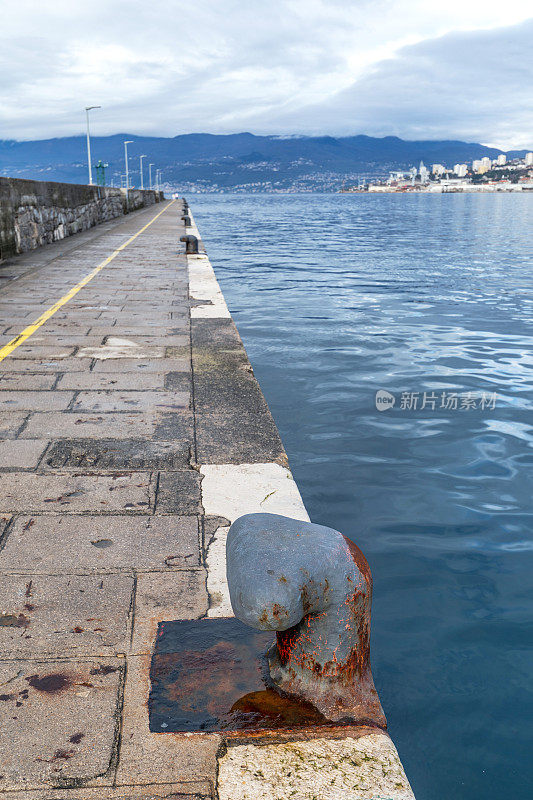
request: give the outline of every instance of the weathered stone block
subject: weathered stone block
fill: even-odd
[[[11,512],[49,512],[74,513],[84,511],[133,513],[148,513],[153,504],[154,490],[149,473],[134,473],[111,475],[59,474],[33,474],[25,472],[0,474],[0,511]]]
[[[132,516],[48,515],[23,515],[16,520],[0,554],[0,569],[6,573],[63,573],[94,571],[99,573],[132,570],[144,571],[157,570],[163,571],[198,566],[200,562],[198,522],[197,517],[163,516]]]
[[[111,655],[126,652],[128,645],[128,622],[133,590],[133,577],[124,575],[104,575],[94,576],[66,575],[48,576],[44,575],[20,576],[0,575],[0,659]]]
[[[76,786],[81,781],[96,781],[108,785],[112,783],[112,766],[115,755],[118,720],[118,704],[123,672],[123,659],[94,658],[75,661],[0,661],[0,675],[2,718],[0,729],[0,789],[9,790],[40,788],[43,784],[50,786]]]
[[[58,440],[52,444],[42,466],[46,468],[82,468],[92,470],[169,470],[182,469],[189,466],[190,448],[188,441],[153,441],[149,439],[91,439]]]

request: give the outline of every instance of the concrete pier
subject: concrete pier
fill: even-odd
[[[0,791],[11,800],[122,800],[209,798],[240,800],[284,797],[411,800],[412,793],[391,739],[382,729],[351,727],[335,734],[228,743],[220,733],[179,734],[149,731],[150,658],[160,621],[232,616],[225,578],[225,538],[231,521],[243,514],[262,510],[308,520],[279,436],[203,247],[198,255],[185,256],[181,235],[200,235],[194,223],[184,228],[181,201],[166,201],[67,240],[6,261],[0,268],[0,553]]]

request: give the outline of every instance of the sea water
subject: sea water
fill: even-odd
[[[531,240],[533,195],[511,195],[192,195],[188,198],[232,314],[283,439],[295,477],[312,520],[336,528],[353,539],[366,554],[373,572],[372,662],[374,678],[395,741],[418,800],[530,800],[533,795],[533,540],[532,533],[533,313]]]

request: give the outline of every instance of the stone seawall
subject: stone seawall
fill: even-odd
[[[125,190],[117,188],[24,180],[0,177],[0,260],[62,239],[135,210],[152,205],[163,198],[162,193],[151,190]]]

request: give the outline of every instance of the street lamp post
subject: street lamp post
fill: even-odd
[[[143,159],[147,157],[146,155],[140,155],[139,159],[140,161],[140,187],[142,191],[144,189],[143,168]]]
[[[128,154],[127,145],[134,142],[132,141],[134,140],[126,140],[128,141],[124,141],[125,155],[125,164],[126,186],[127,191],[129,188],[129,175],[128,158]]]
[[[91,150],[90,145],[89,115],[89,111],[94,109],[101,108],[101,106],[92,106],[88,107],[85,107],[86,115],[86,127],[87,149],[88,168],[89,180],[89,185],[92,185],[93,181],[92,180]]]
[[[152,181],[152,168],[154,165],[153,163],[149,163],[149,188],[151,189],[153,188]]]

